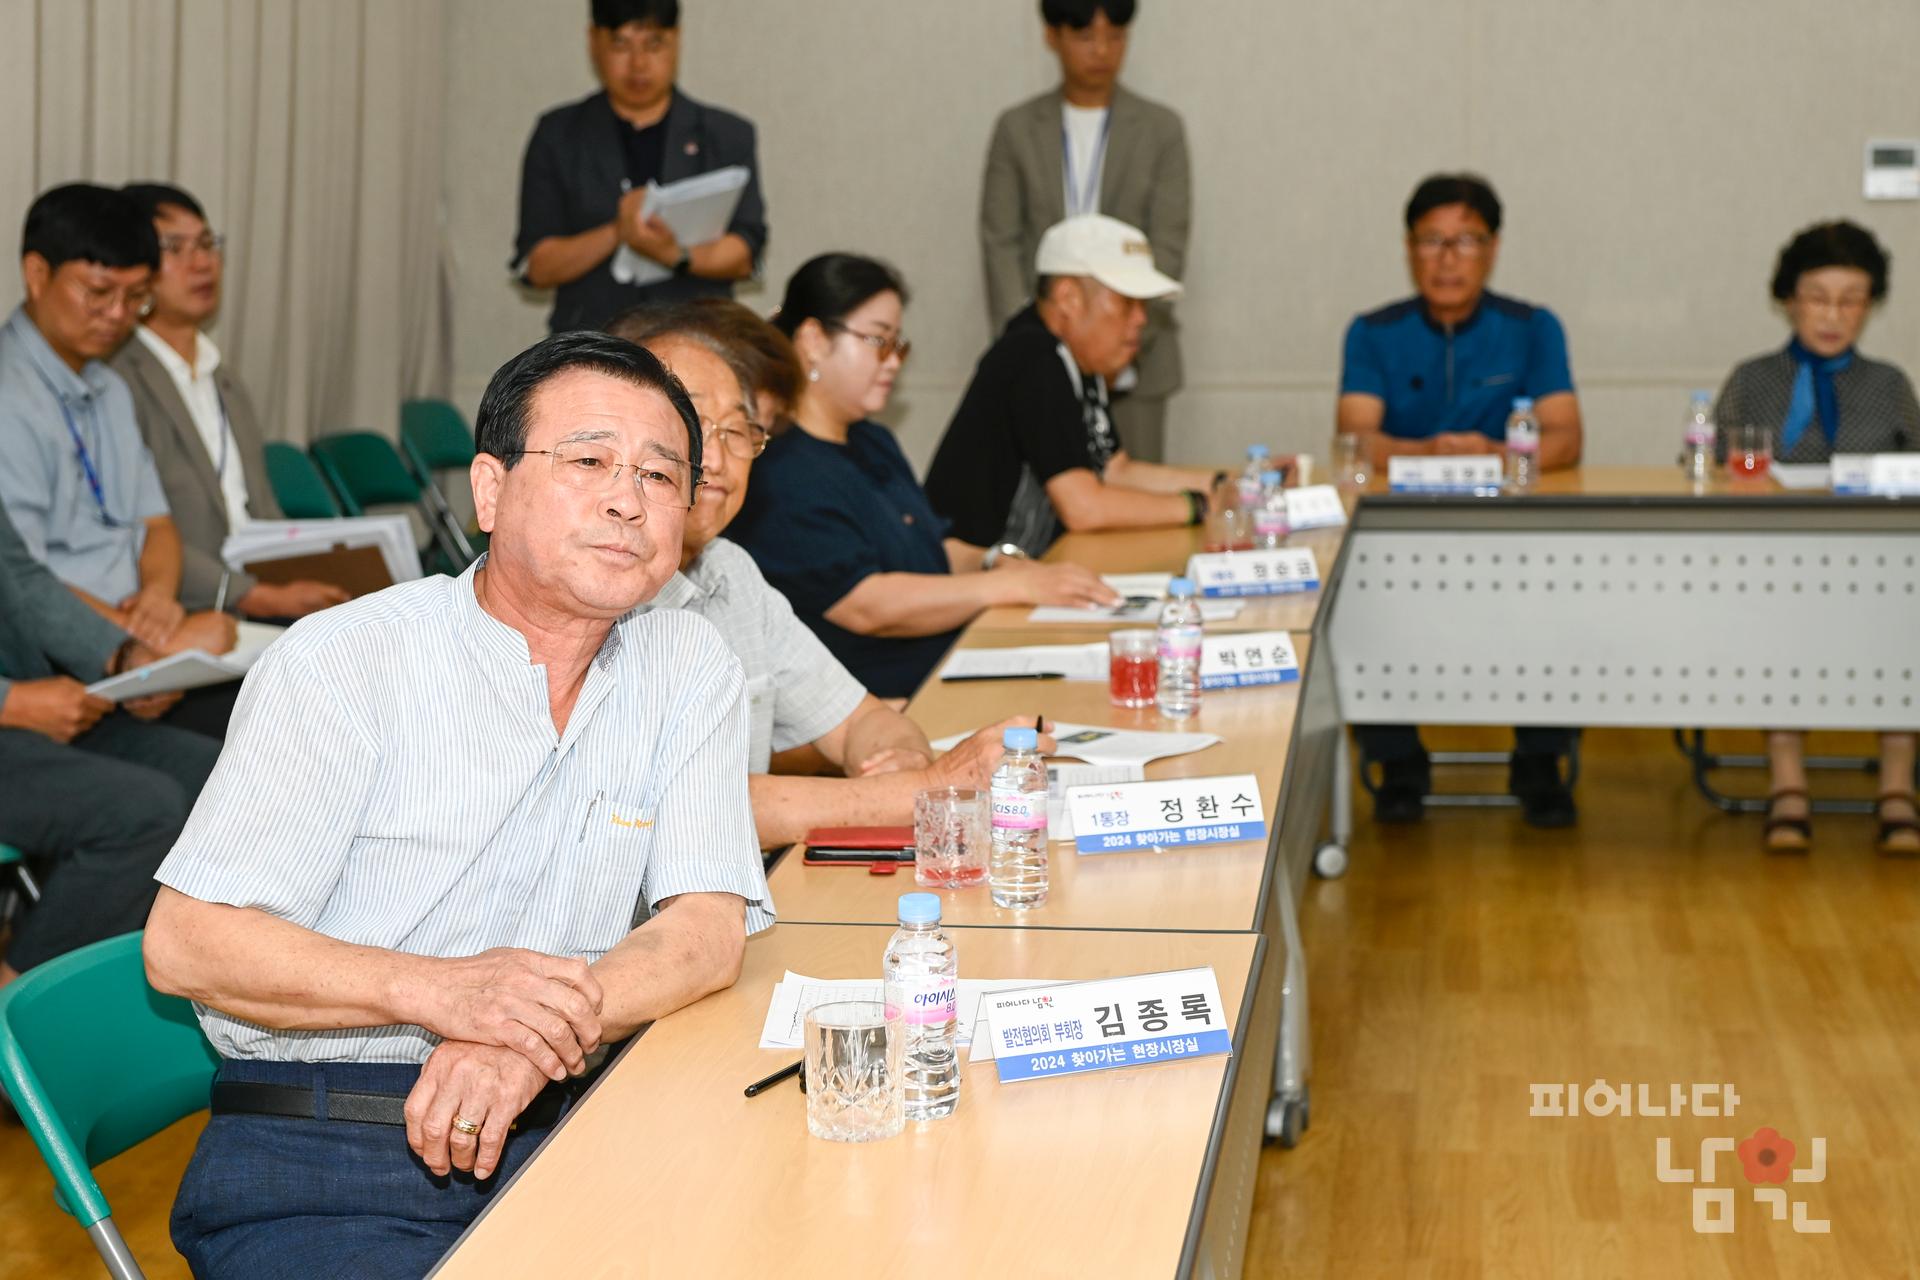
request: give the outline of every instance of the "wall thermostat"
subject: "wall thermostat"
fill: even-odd
[[[1864,196],[1871,200],[1920,200],[1920,139],[1900,140],[1870,140],[1865,147]]]

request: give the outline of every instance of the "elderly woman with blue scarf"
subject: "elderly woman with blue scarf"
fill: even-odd
[[[1716,420],[1724,431],[1743,424],[1772,426],[1776,462],[1823,464],[1835,453],[1879,453],[1920,449],[1920,405],[1908,376],[1897,366],[1861,355],[1855,347],[1870,312],[1887,294],[1888,256],[1869,231],[1849,221],[1835,221],[1805,228],[1780,253],[1771,292],[1783,305],[1794,334],[1785,348],[1741,363],[1729,377],[1716,405]],[[1769,851],[1805,851],[1812,842],[1802,732],[1777,730],[1768,735],[1772,787],[1764,844]],[[1914,803],[1915,734],[1881,734],[1878,848],[1884,853],[1920,857],[1920,819]]]

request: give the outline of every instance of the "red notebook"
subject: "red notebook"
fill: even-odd
[[[873,866],[877,864],[912,863],[915,853],[914,831],[911,826],[817,828],[806,835],[804,862],[810,865]]]

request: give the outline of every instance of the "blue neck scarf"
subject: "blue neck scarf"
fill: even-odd
[[[1788,412],[1782,429],[1781,450],[1783,454],[1792,451],[1817,412],[1820,425],[1830,448],[1837,437],[1839,415],[1833,375],[1850,366],[1855,354],[1851,348],[1837,356],[1822,359],[1804,346],[1796,336],[1790,341],[1787,351],[1797,366]]]

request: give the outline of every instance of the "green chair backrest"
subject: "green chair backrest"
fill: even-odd
[[[438,471],[467,468],[475,456],[474,437],[459,409],[447,401],[436,399],[418,399],[404,402],[401,407],[400,432],[402,446],[419,477],[424,481]]]
[[[421,496],[420,483],[411,475],[392,444],[385,437],[369,432],[348,432],[326,436],[310,444],[310,453],[341,498],[349,516],[364,515],[366,508],[378,505],[419,503]]]
[[[287,519],[325,519],[341,515],[339,504],[309,457],[297,447],[281,442],[268,442],[264,448],[266,468],[277,505]]]
[[[17,848],[0,842],[0,866],[14,865],[20,863],[24,860],[24,856]]]
[[[217,1056],[202,1034],[189,1001],[157,993],[147,984],[141,951],[142,933],[135,932],[86,946],[34,968],[0,991],[0,1078],[53,1175],[60,1204],[89,1228],[112,1213],[90,1169],[206,1106]]]

